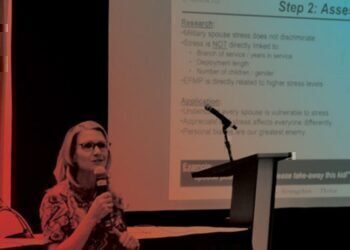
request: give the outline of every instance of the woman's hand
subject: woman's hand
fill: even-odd
[[[90,219],[94,221],[95,224],[99,223],[102,219],[113,211],[113,203],[112,194],[109,192],[105,192],[96,197],[91,206],[89,210],[87,215]]]
[[[119,238],[120,243],[126,248],[130,250],[135,250],[139,249],[140,244],[139,243],[138,239],[137,239],[131,235],[128,231],[125,231],[120,233]]]

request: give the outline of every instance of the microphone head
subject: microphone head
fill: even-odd
[[[104,166],[97,166],[94,170],[94,174],[97,175],[107,175],[107,174],[106,170]]]
[[[96,177],[96,191],[98,195],[107,191],[108,191],[108,176],[105,167],[101,166],[97,166],[94,170],[94,173]]]
[[[205,108],[205,110],[209,111],[213,108],[208,104],[206,104],[204,108]]]

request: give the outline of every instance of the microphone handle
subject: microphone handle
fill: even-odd
[[[101,179],[97,181],[96,192],[97,196],[103,193],[108,191],[108,185],[107,180],[103,179]],[[101,221],[101,224],[105,226],[108,230],[113,228],[112,217],[112,213],[109,213],[111,214],[107,214]],[[103,185],[98,185],[98,184],[102,184]]]
[[[108,191],[108,186],[106,185],[102,186],[96,186],[96,194],[97,196],[103,193]]]

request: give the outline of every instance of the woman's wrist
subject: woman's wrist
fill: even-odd
[[[95,225],[99,223],[99,222],[96,217],[91,214],[88,212],[85,218],[86,222],[87,223],[91,226],[93,227],[97,226]]]

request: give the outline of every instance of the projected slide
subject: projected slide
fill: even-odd
[[[295,152],[297,161],[282,161],[277,175],[276,206],[301,206],[350,205],[350,153],[350,114],[349,110],[350,90],[350,4],[339,0],[325,1],[191,0],[150,0],[146,1],[109,1],[109,87],[108,128],[112,146],[111,186],[123,196],[127,210],[226,209],[230,206],[232,177],[193,179],[190,173],[229,161],[221,122],[216,116],[204,109],[205,105],[209,105],[217,110],[236,125],[239,129],[227,128],[233,160],[257,153]]]
[[[321,159],[348,158],[350,145],[348,101],[350,96],[350,79],[348,71],[350,67],[350,52],[348,44],[350,40],[350,6],[345,6],[343,1],[301,3],[284,1],[248,1],[212,0],[204,1],[172,1],[171,84],[170,199],[218,199],[229,196],[226,179],[216,179],[194,180],[188,177],[188,173],[209,167],[229,159],[225,148],[221,122],[203,108],[207,103],[219,110],[238,126],[238,130],[229,130],[234,157],[239,158],[258,152],[288,152],[295,151],[298,159]],[[278,197],[283,197],[283,193],[278,193]],[[203,190],[198,194],[199,187]]]

